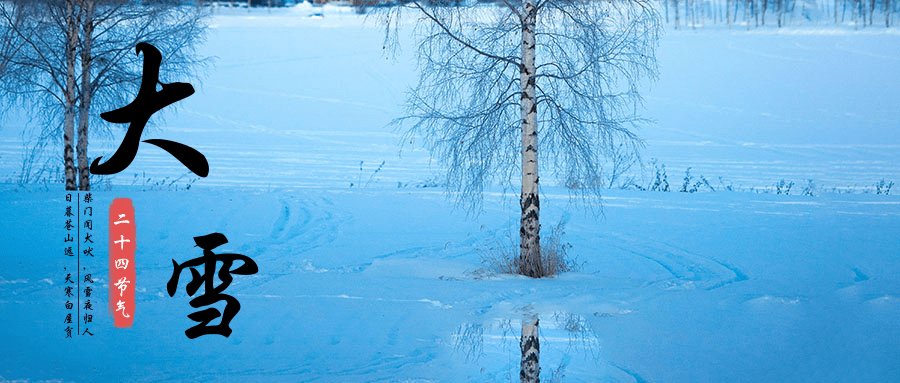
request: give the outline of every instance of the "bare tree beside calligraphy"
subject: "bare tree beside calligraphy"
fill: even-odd
[[[141,82],[141,59],[134,50],[139,42],[150,42],[166,54],[165,73],[176,78],[185,78],[195,73],[206,61],[195,52],[205,33],[204,21],[208,11],[200,7],[179,5],[172,1],[71,0],[13,0],[0,3],[0,98],[8,105],[17,105],[28,111],[34,126],[28,133],[29,147],[19,178],[23,184],[49,173],[55,174],[58,167],[57,146],[62,141],[63,174],[66,190],[91,190],[89,138],[112,133],[112,125],[103,123],[99,113],[121,107],[129,102]]]

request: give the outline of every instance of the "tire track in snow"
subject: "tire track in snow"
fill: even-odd
[[[642,377],[637,373],[631,369],[617,364],[611,363],[608,364],[623,372],[632,378],[634,383],[648,383],[648,381]]]
[[[640,240],[622,235],[616,235],[616,242],[626,244],[621,246],[613,242],[609,245],[646,260],[665,270],[672,277],[650,282],[648,285],[666,284],[666,290],[684,288],[700,288],[710,291],[750,279],[748,275],[738,267],[715,258],[686,250],[667,243],[645,244],[646,240]]]
[[[267,237],[256,242],[245,245],[246,250],[257,255],[257,262],[265,262],[265,268],[260,267],[260,273],[246,277],[240,285],[235,281],[236,290],[243,292],[282,277],[294,274],[300,270],[308,269],[311,265],[310,261],[305,262],[300,255],[309,251],[326,246],[335,241],[337,229],[348,218],[345,214],[333,212],[336,208],[328,198],[308,199],[288,196],[279,199],[278,215]]]
[[[479,244],[484,242],[489,239],[496,238],[497,233],[504,229],[499,228],[495,229],[487,229],[483,228],[476,232],[468,233],[466,237],[456,242],[446,242],[441,245],[436,245],[414,246],[405,248],[374,256],[369,261],[353,266],[348,266],[340,268],[341,272],[365,272],[379,261],[398,259],[414,259],[421,255],[428,255],[428,257],[433,257],[439,253],[439,259],[446,260],[459,258],[470,254],[476,251]]]

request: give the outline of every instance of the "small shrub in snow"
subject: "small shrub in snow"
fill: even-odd
[[[718,178],[719,182],[719,190],[730,191],[734,191],[733,183],[729,182],[728,181],[727,185],[723,177],[719,176]]]
[[[552,228],[550,235],[541,244],[542,271],[544,269],[544,276],[553,276],[563,272],[576,271],[580,265],[575,262],[574,258],[569,255],[569,251],[572,247],[571,243],[566,242],[562,239],[565,234],[565,221],[561,220],[556,226]]]
[[[563,240],[565,233],[565,220],[562,220],[552,228],[549,235],[541,237],[541,262],[540,269],[542,273],[540,277],[554,276],[564,272],[577,271],[581,269],[582,264],[578,263],[576,258],[568,254],[573,245]],[[505,274],[519,274],[520,262],[518,245],[510,239],[508,244],[489,248],[482,252],[482,263],[487,270]]]
[[[885,179],[881,179],[878,183],[875,184],[876,190],[876,194],[883,195],[889,195],[892,187],[894,185],[894,181],[886,182]]]
[[[688,167],[685,171],[685,175],[683,179],[683,183],[680,192],[689,192],[693,193],[697,190],[690,190],[689,188],[693,178],[690,172],[691,168],[692,167]]]
[[[789,195],[791,190],[794,185],[793,181],[788,182],[783,179],[782,179],[775,185],[776,193],[776,194],[781,195]]]
[[[651,162],[654,168],[655,172],[654,180],[651,184],[647,189],[651,191],[658,191],[669,192],[669,183],[668,183],[666,170],[664,164],[659,164],[655,159]]]
[[[694,193],[698,191],[704,187],[711,191],[716,191],[702,174],[698,180],[694,178],[691,173],[691,167],[688,167],[685,172],[685,174],[680,192]]]
[[[363,187],[368,187],[370,183],[372,183],[376,176],[383,168],[386,162],[383,160],[371,174],[368,178],[364,185],[362,182],[364,161],[360,161],[359,166],[359,171],[356,183],[351,182],[349,187],[353,188],[354,186],[358,188]]]
[[[802,192],[802,195],[807,196],[815,196],[816,189],[816,185],[812,179],[807,179],[807,184],[804,188]]]

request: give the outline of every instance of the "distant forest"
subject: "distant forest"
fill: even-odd
[[[900,9],[899,0],[659,0],[659,11],[667,24],[675,28],[698,28],[714,25],[743,28],[778,27],[797,25],[840,25],[859,29],[870,27],[892,27],[896,21],[896,15]],[[365,7],[399,5],[409,0],[308,0],[304,1],[288,0],[195,0],[185,2],[231,7],[284,7],[306,2],[318,5],[327,4],[344,5],[360,8],[363,12]],[[457,0],[425,0],[429,3],[444,3],[448,5],[456,5],[465,2]],[[502,0],[469,0],[481,3],[494,3]]]

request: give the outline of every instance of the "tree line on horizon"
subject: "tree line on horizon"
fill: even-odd
[[[876,26],[890,27],[894,25],[896,16],[900,9],[900,4],[894,0],[655,0],[660,12],[664,15],[664,22],[676,29],[683,28],[698,28],[709,25],[726,25],[730,27],[758,28],[767,26],[782,27],[790,25],[817,24],[827,24],[849,26],[860,28]],[[351,6],[364,12],[366,8],[409,4],[411,0],[184,0],[183,3],[248,7],[282,7],[305,3],[317,5],[331,4]],[[441,6],[459,6],[473,3],[503,5],[503,0],[429,0],[420,3]]]

